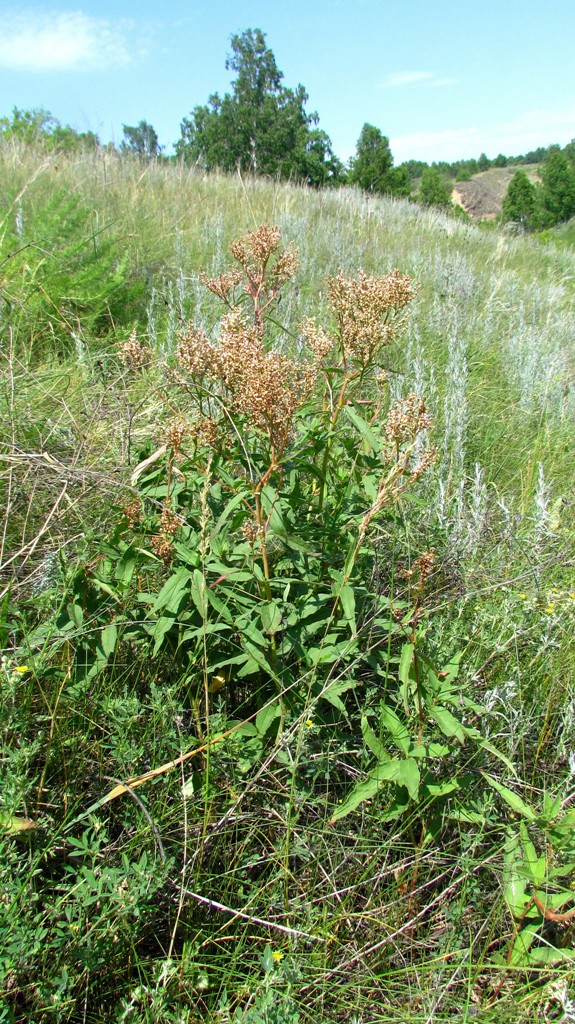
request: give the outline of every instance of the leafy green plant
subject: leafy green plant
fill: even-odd
[[[212,743],[210,720],[216,706],[244,747],[243,764],[256,761],[274,736],[278,741],[288,723],[310,719],[334,726],[345,720],[377,763],[334,810],[332,823],[391,785],[390,817],[415,806],[424,808],[420,847],[437,835],[447,798],[465,789],[466,781],[448,768],[455,750],[468,743],[498,753],[464,718],[484,710],[463,694],[457,679],[460,654],[439,671],[426,656],[423,642],[424,592],[435,558],[432,550],[413,561],[403,599],[394,596],[393,581],[374,572],[374,538],[436,457],[426,438],[431,422],[423,399],[413,394],[393,404],[387,395],[385,353],[404,327],[413,284],[396,270],[381,278],[337,275],[328,281],[333,321],[325,328],[309,317],[301,326],[301,357],[296,360],[283,354],[281,328],[274,315],[283,285],[295,274],[298,262],[294,247],[282,248],[278,228],[261,227],[230,246],[237,264],[217,278],[203,277],[204,285],[227,306],[215,341],[191,324],[181,331],[176,365],[164,367],[170,383],[163,400],[174,416],[163,426],[163,445],[136,467],[132,479],[139,495],[125,510],[124,525],[104,548],[95,573],[81,578],[84,601],[69,602],[60,629],[83,628],[88,594],[94,625],[84,640],[80,669],[89,678],[104,670],[120,642],[170,663],[190,695],[199,744]],[[120,350],[129,372],[145,372],[151,355],[134,335]],[[104,622],[110,596],[116,605],[113,621]]]
[[[485,778],[519,820],[508,828],[505,848],[504,897],[513,922],[513,931],[506,958],[507,965],[518,967],[545,966],[573,960],[571,923],[575,918],[572,881],[575,868],[575,810],[566,806],[567,800],[561,795],[544,794],[541,807],[538,811],[517,793],[490,776]]]

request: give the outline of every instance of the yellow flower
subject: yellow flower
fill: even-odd
[[[314,723],[312,719],[308,719],[306,722],[306,726],[311,729],[314,725]]]
[[[13,670],[14,672],[19,674],[23,674],[29,671],[29,667],[27,665],[23,665],[21,666],[15,666]]]
[[[525,600],[527,597],[528,596],[524,593],[519,593],[519,595],[518,595],[520,599]]]
[[[548,614],[552,614],[554,610],[554,603],[550,602],[545,611]]]
[[[272,953],[273,960],[277,963],[281,962],[281,959],[282,961],[284,954],[279,950],[277,950]]]

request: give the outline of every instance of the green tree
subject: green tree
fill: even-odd
[[[400,197],[407,197],[411,194],[412,188],[409,165],[405,164],[397,168],[393,168],[393,158],[389,144],[389,139],[375,126],[364,123],[356,148],[356,156],[352,159],[349,175],[349,181],[365,190]]]
[[[421,178],[419,191],[415,197],[416,201],[425,206],[433,206],[441,208],[447,208],[451,206],[451,189],[441,176],[437,168],[432,167],[424,169]]]
[[[543,208],[548,217],[548,223],[555,224],[566,220],[575,215],[575,169],[565,154],[558,149],[553,149],[546,157],[541,167],[541,196]]]
[[[393,167],[393,159],[388,138],[382,135],[380,129],[368,123],[364,123],[356,148],[356,154],[352,161],[349,178],[350,182],[357,185],[365,191],[384,192],[388,191],[388,177]]]
[[[313,185],[330,184],[342,180],[343,168],[333,153],[329,137],[317,127],[318,117],[316,113],[308,113],[305,108],[308,97],[302,84],[291,90],[282,85],[283,76],[262,31],[250,29],[231,37],[232,54],[227,57],[226,68],[235,73],[231,94],[210,96],[206,105],[196,107],[181,123],[181,137],[176,144],[176,153],[187,162],[199,164],[208,171],[216,169],[232,171],[239,167],[241,171],[303,181]]]
[[[96,148],[99,144],[98,136],[92,132],[80,133],[68,125],[63,125],[48,111],[42,108],[22,109],[14,107],[10,117],[6,116],[0,118],[0,140],[8,141],[15,140],[28,144],[37,144],[48,150],[71,150],[89,148]]]
[[[523,171],[517,171],[511,180],[502,204],[502,217],[505,222],[514,222],[520,224],[527,229],[533,226],[534,217],[536,206],[536,191],[535,187]]]
[[[124,138],[121,144],[120,149],[124,155],[131,155],[143,160],[149,160],[156,159],[160,154],[161,148],[158,143],[158,136],[153,126],[143,119],[135,126],[122,125]]]

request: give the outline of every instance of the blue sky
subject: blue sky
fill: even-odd
[[[147,0],[113,0],[6,4],[0,3],[0,116],[13,108],[43,107],[80,130],[95,130],[103,141],[121,141],[123,124],[132,125],[143,119],[153,124],[168,152],[180,133],[180,121],[196,104],[205,103],[210,93],[230,89],[230,74],[224,69],[230,35],[250,27],[263,29],[288,87],[302,83],[310,94],[308,109],[320,113],[320,126],[330,135],[336,153],[344,160],[352,155],[364,121],[376,125],[389,137],[396,164],[405,159],[450,160],[500,152],[516,154],[554,142],[564,144],[575,136],[575,0],[476,0],[470,7],[462,0],[289,0],[282,9],[277,1],[177,0],[160,3]]]

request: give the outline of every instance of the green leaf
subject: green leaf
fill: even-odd
[[[84,614],[80,605],[73,603],[67,604],[67,611],[70,621],[79,629],[81,629],[84,621]]]
[[[273,635],[280,629],[282,622],[282,614],[280,605],[275,601],[271,600],[262,604],[259,609],[263,631],[268,634]]]
[[[258,734],[262,736],[266,734],[275,720],[281,716],[281,710],[279,702],[274,702],[263,708],[258,714],[255,720],[255,724]]]
[[[524,964],[528,955],[530,949],[536,937],[540,927],[540,921],[532,922],[530,921],[525,924],[517,935],[509,959],[509,966],[518,966]]]
[[[355,810],[365,801],[373,798],[385,784],[397,780],[401,770],[401,761],[393,759],[383,764],[377,765],[369,774],[366,779],[356,785],[341,805],[336,808],[331,817],[330,824],[334,823]]]
[[[191,574],[187,568],[183,567],[179,567],[176,571],[165,583],[158,594],[151,610],[153,612],[165,612],[173,614],[177,614],[182,600],[188,590]]]
[[[207,616],[207,605],[206,582],[200,569],[194,569],[191,578],[190,594],[193,602],[203,621]]]
[[[403,753],[407,755],[410,747],[410,737],[406,724],[399,719],[397,714],[382,701],[380,704],[380,720],[384,726],[391,735],[397,745]]]
[[[122,584],[124,588],[128,586],[132,579],[137,564],[139,559],[137,551],[134,544],[130,544],[123,553],[116,566],[114,575],[117,582]]]
[[[449,738],[454,738],[463,744],[469,732],[454,715],[445,708],[441,706],[436,705],[429,710],[429,717],[434,720],[443,734]]]
[[[345,405],[344,410],[348,418],[359,431],[363,438],[367,443],[372,452],[376,454],[381,451],[382,444],[381,440],[365,421],[355,407],[350,405]]]
[[[262,505],[267,517],[269,531],[279,537],[285,540],[289,532],[284,518],[282,514],[281,507],[282,502],[276,489],[270,485],[266,485],[261,492]]]
[[[440,799],[450,793],[459,789],[459,785],[457,781],[453,780],[449,781],[446,781],[438,783],[426,783],[424,789],[431,799],[434,800]],[[480,821],[484,823],[484,819],[482,816],[478,816]]]
[[[414,802],[418,801],[420,778],[420,772],[416,761],[412,758],[408,758],[400,762],[400,766],[398,776],[398,782],[406,787],[410,797]]]
[[[240,491],[230,499],[211,531],[212,537],[216,537],[220,534],[225,523],[232,514],[239,506],[244,504],[245,499],[248,492]]]
[[[348,583],[340,589],[338,594],[342,607],[344,615],[350,627],[352,634],[356,634],[355,605],[355,596],[353,588]]]
[[[161,616],[148,631],[151,638],[154,642],[152,657],[156,657],[161,648],[166,635],[172,629],[175,619],[171,616]]]
[[[505,847],[503,880],[504,884],[503,894],[512,915],[518,920],[524,915],[526,905],[531,898],[526,894],[527,884],[527,879],[521,876],[519,869],[520,845],[518,835],[513,835]]]
[[[525,822],[521,821],[520,825],[521,839],[521,844],[523,852],[523,862],[525,870],[529,878],[535,887],[538,888],[542,886],[546,878],[547,872],[547,861],[544,855],[538,856],[534,846],[529,836]]]
[[[538,817],[531,807],[527,805],[519,795],[500,783],[491,776],[484,772],[480,772],[487,782],[502,798],[513,811],[530,821],[535,821]]]
[[[0,812],[0,830],[9,835],[18,833],[36,828],[36,824],[28,818],[17,817],[5,812]]]
[[[370,726],[366,716],[362,714],[361,723],[361,730],[363,735],[364,741],[368,747],[380,761],[390,757],[383,745]]]
[[[406,715],[409,715],[409,696],[410,686],[415,682],[413,670],[414,644],[410,643],[403,645],[401,653],[398,674],[401,684],[401,694]]]
[[[341,694],[355,688],[359,682],[355,680],[345,679],[328,683],[326,687],[321,690],[319,697],[327,701],[342,713],[347,716],[347,711],[343,703],[340,698]]]
[[[111,623],[102,630],[101,637],[101,644],[102,650],[107,660],[111,655],[116,647],[118,633],[117,626],[113,623]]]

